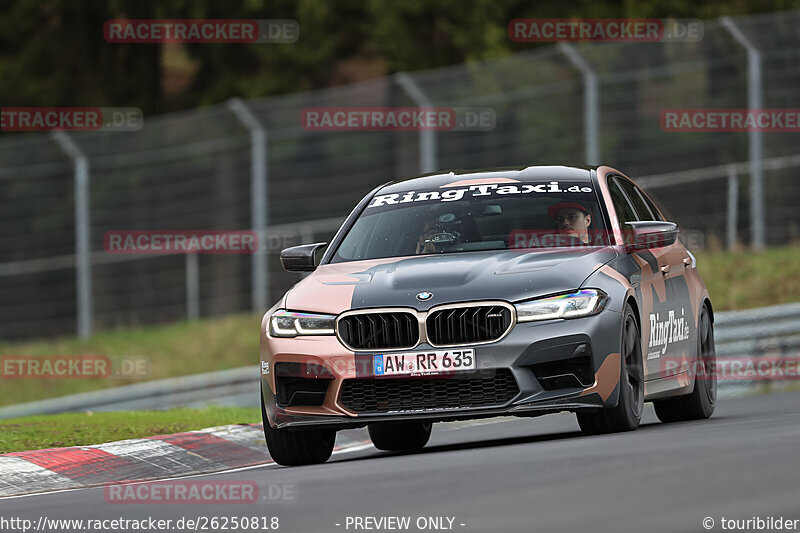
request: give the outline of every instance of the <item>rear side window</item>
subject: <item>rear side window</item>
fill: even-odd
[[[608,183],[612,201],[621,227],[624,227],[625,222],[633,222],[638,220],[636,214],[620,188],[616,179],[610,179]]]
[[[631,202],[640,220],[644,220],[651,221],[656,220],[655,215],[647,204],[646,204],[641,195],[633,183],[628,180],[621,178],[615,178],[622,188]]]

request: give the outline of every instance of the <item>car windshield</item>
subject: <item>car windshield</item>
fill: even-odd
[[[434,190],[408,190],[390,194],[376,194],[346,235],[332,258],[333,263],[347,261],[416,255],[456,253],[470,251],[606,245],[608,241],[596,194],[589,182],[570,183],[549,181],[470,185],[459,188],[442,188]]]

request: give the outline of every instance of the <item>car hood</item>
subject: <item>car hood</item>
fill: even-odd
[[[610,247],[577,249],[562,249],[527,251],[513,250],[470,252],[378,259],[323,265],[292,288],[286,296],[284,307],[288,309],[337,314],[349,309],[380,307],[413,307],[421,311],[446,303],[479,300],[504,300],[512,302],[578,288],[591,273],[614,258],[617,253]],[[417,294],[428,291],[434,295],[426,301],[417,300]]]

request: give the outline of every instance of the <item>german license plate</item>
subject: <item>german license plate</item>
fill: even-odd
[[[474,349],[461,349],[461,350],[433,351],[379,354],[373,355],[373,370],[375,376],[403,376],[434,375],[450,373],[457,371],[472,370],[476,368],[475,354]]]

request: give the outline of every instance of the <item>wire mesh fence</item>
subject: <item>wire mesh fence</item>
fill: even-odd
[[[80,184],[74,159],[51,134],[3,134],[0,143],[0,339],[52,335],[257,310],[275,301],[300,276],[281,271],[278,250],[302,242],[329,240],[345,216],[365,193],[381,183],[435,169],[602,163],[618,168],[648,187],[682,229],[703,231],[706,243],[752,243],[752,136],[746,132],[665,131],[659,122],[662,111],[669,108],[746,108],[756,80],[763,108],[800,109],[800,10],[736,18],[732,22],[750,42],[750,53],[722,21],[706,21],[702,40],[695,42],[643,43],[576,43],[541,47],[502,58],[391,77],[330,89],[243,102],[246,118],[229,103],[146,119],[141,131],[68,133],[87,163],[88,223],[79,225]],[[496,120],[491,131],[310,131],[300,122],[304,108],[420,107],[420,95],[434,107],[491,108]],[[800,222],[800,154],[797,133],[763,132],[759,172],[763,172],[764,232],[767,246],[796,241]],[[110,230],[235,230],[256,229],[265,237],[262,263],[248,255],[111,255],[104,250],[103,235]],[[79,308],[90,302],[89,323],[81,329]],[[81,234],[89,241],[88,255],[78,253]],[[80,269],[90,274],[88,287],[79,287]],[[753,71],[754,50],[759,68]]]

